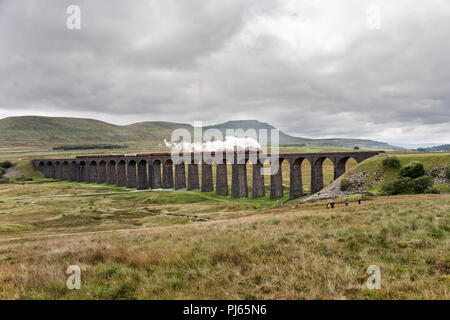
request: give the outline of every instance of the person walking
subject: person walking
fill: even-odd
[[[333,202],[332,200],[330,204],[332,209],[334,209],[335,204],[334,200]]]
[[[345,204],[347,207],[349,203],[348,199],[345,199]]]
[[[329,209],[330,209],[330,204],[328,201],[326,204],[326,208]]]
[[[360,206],[361,202],[361,198],[358,198],[358,203]]]

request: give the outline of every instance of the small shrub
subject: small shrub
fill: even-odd
[[[400,169],[399,174],[402,177],[408,177],[413,179],[421,177],[425,175],[425,171],[424,167],[422,163],[417,161],[413,161]]]
[[[393,156],[394,157],[389,157],[385,158],[382,162],[383,167],[386,168],[400,168],[400,161],[397,157]]]
[[[450,181],[450,166],[447,166],[445,170],[445,174],[448,181]]]
[[[351,186],[351,185],[350,181],[346,178],[345,178],[341,180],[340,187],[342,191],[347,191]]]
[[[12,167],[14,165],[9,161],[3,161],[5,162],[0,162],[0,167],[5,168],[3,169],[8,169]]]
[[[403,177],[405,178],[400,178],[392,182],[386,183],[382,186],[383,191],[390,195],[394,195],[402,193],[411,193],[412,191],[412,179],[408,177]]]
[[[440,194],[440,190],[434,187],[432,188],[428,188],[430,189],[426,190],[426,193],[436,194]]]
[[[5,184],[10,182],[9,178],[5,177],[4,177],[0,175],[0,184]]]
[[[422,176],[412,181],[412,187],[415,193],[424,193],[433,186],[433,181],[432,177],[426,176]]]

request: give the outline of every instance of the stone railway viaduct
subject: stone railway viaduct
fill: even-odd
[[[212,165],[216,164],[216,183],[215,190],[218,195],[227,196],[229,192],[227,163],[231,163],[232,174],[231,197],[242,198],[248,197],[248,190],[246,165],[249,161],[253,165],[252,188],[252,198],[265,196],[264,177],[260,170],[266,160],[272,161],[270,156],[257,152],[252,153],[248,152],[212,153],[213,160],[204,160],[204,153],[183,153],[183,159],[175,164],[170,153],[159,153],[136,155],[115,155],[81,156],[69,159],[42,159],[32,160],[33,166],[47,178],[92,183],[104,183],[143,190],[150,189],[200,190],[206,192],[214,190],[213,182]],[[303,195],[301,165],[304,160],[308,160],[311,165],[311,193],[315,193],[323,189],[322,165],[325,159],[330,159],[334,166],[334,180],[345,172],[345,165],[348,159],[353,158],[359,163],[380,153],[376,151],[349,152],[313,153],[280,154],[278,159],[279,163],[279,170],[274,170],[270,177],[270,198],[278,198],[283,196],[281,163],[285,160],[290,164],[290,199],[294,199]],[[201,184],[199,178],[199,165],[201,165]],[[186,178],[186,163],[188,173]],[[277,167],[271,164],[271,168]]]

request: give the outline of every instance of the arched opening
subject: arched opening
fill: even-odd
[[[65,160],[62,164],[62,179],[65,180],[70,180],[71,176],[70,171],[70,167],[68,162],[66,161]]]
[[[175,179],[174,186],[175,190],[177,190],[186,189],[187,185],[187,177],[186,166],[184,162],[182,161],[177,162],[179,163],[175,163]]]
[[[87,182],[87,176],[86,163],[85,161],[81,161],[79,165],[79,177],[78,181],[81,182]]]
[[[319,191],[328,185],[331,184],[334,179],[334,165],[332,161],[327,157],[321,157],[316,159],[312,167],[311,174],[311,193],[315,193]]]
[[[201,191],[206,192],[214,191],[213,190],[213,181],[212,161],[203,159],[201,163],[200,176],[201,174]]]
[[[270,195],[270,191],[271,175],[271,166],[270,159],[264,159],[263,164],[264,175],[264,179],[265,191],[266,195]]]
[[[120,160],[117,165],[117,185],[120,186],[126,186],[127,184],[127,174],[126,163],[124,160]]]
[[[353,166],[357,165],[357,161],[352,157],[347,156],[337,160],[337,162],[334,171],[334,179],[336,179],[346,172],[346,171],[350,170]]]
[[[188,180],[187,182],[188,186],[188,190],[199,190],[200,188],[199,178],[199,174],[198,163],[197,165],[196,161],[192,160],[190,164],[188,166]]]
[[[154,160],[152,164],[152,189],[160,189],[162,186],[162,182],[161,165],[161,161],[159,160]]]
[[[55,179],[61,180],[62,178],[62,170],[61,163],[60,161],[56,161],[55,164]]]
[[[38,166],[38,170],[45,178],[46,174],[46,170],[45,163],[41,161],[42,162],[39,162]]]
[[[95,161],[91,161],[89,165],[89,181],[90,183],[94,183],[97,182],[98,176],[97,178],[98,173],[97,162]]]
[[[78,179],[79,174],[78,170],[78,166],[76,162],[77,161],[72,161],[70,165],[70,176],[69,180],[72,181],[77,181]]]
[[[140,190],[144,190],[149,188],[148,180],[148,176],[147,161],[143,160],[140,160],[138,164],[138,189]]]
[[[111,160],[107,163],[106,182],[106,183],[112,185],[116,184],[117,180],[116,161],[112,160]]]
[[[304,194],[303,185],[303,181],[302,164],[305,159],[304,157],[301,157],[294,160],[291,166],[290,177],[290,199],[294,199],[300,197]]]
[[[44,172],[44,176],[47,178],[54,178],[54,172],[55,174],[53,163],[49,161],[46,164]]]
[[[127,182],[126,184],[128,188],[136,188],[138,187],[137,174],[137,164],[135,160],[131,160],[128,162],[127,169]]]
[[[100,183],[106,183],[107,172],[106,168],[107,166],[106,161],[103,160],[99,162],[98,169],[98,177],[97,182]]]
[[[312,167],[311,163],[309,159],[305,158],[301,163],[302,181],[302,190],[304,195],[307,194],[311,194],[311,173]]]
[[[171,159],[167,159],[164,163],[163,168],[163,189],[170,189],[174,188],[173,166],[173,162]]]

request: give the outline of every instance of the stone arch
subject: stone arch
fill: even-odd
[[[278,165],[274,164],[272,159],[271,165],[270,186],[270,198],[280,198],[284,195],[283,186],[283,171],[285,171],[288,178],[290,175],[290,168],[288,160],[281,157],[274,161],[278,161]]]
[[[127,187],[130,188],[136,188],[138,187],[137,182],[137,162],[134,160],[129,160],[127,166]]]
[[[174,186],[175,190],[179,190],[187,188],[186,187],[186,166],[184,162],[180,160],[175,165],[175,181]]]
[[[164,161],[163,170],[163,177],[162,185],[163,189],[170,189],[174,188],[173,166],[173,161],[170,159],[168,159]]]
[[[79,164],[78,180],[76,181],[81,182],[87,182],[88,175],[87,174],[87,165],[85,161],[81,161]]]
[[[298,157],[292,161],[290,169],[290,199],[294,199],[303,196],[304,193],[303,188],[302,165],[303,163],[306,159],[305,157]]]
[[[70,181],[78,181],[79,174],[78,169],[79,171],[79,165],[76,161],[72,161],[70,164]]]
[[[244,198],[248,197],[248,190],[247,167],[247,159],[236,159],[236,156],[232,165],[232,172],[231,193],[232,198]]]
[[[161,160],[157,159],[152,162],[151,170],[152,176],[152,181],[151,185],[152,189],[159,189],[162,187],[162,183],[161,164]]]
[[[48,161],[45,166],[44,176],[47,178],[54,178],[55,176],[55,169],[52,162],[50,161]]]
[[[88,182],[93,183],[97,182],[98,177],[98,171],[97,162],[94,160],[89,163],[89,175]]]
[[[324,186],[328,185],[333,179],[334,174],[333,173],[334,163],[332,159],[328,156],[324,155],[313,160],[311,174],[311,195],[319,191],[324,188]],[[330,168],[324,168],[324,164],[325,165]],[[324,178],[326,182],[324,184]]]
[[[227,196],[228,194],[228,164],[226,159],[221,159],[217,161],[216,160],[214,169],[212,170],[215,172],[215,176],[216,194],[223,196]]]
[[[60,161],[56,161],[55,164],[55,179],[61,180],[62,178],[62,168],[61,163]]]
[[[213,181],[212,164],[212,160],[210,159],[207,160],[203,159],[201,165],[201,191],[204,192],[208,192],[213,191]]]
[[[116,184],[117,180],[117,174],[116,161],[114,160],[110,160],[107,162],[106,179],[106,183],[112,185]]]
[[[141,190],[149,189],[148,176],[147,161],[143,159],[139,161],[138,166],[138,189]]]
[[[122,159],[118,162],[117,167],[117,185],[120,186],[126,186],[127,184],[127,164],[125,160]]]
[[[334,168],[334,179],[336,179],[339,177],[352,167],[358,163],[357,159],[351,156],[346,156],[336,160]]]
[[[69,161],[63,161],[62,166],[62,179],[65,180],[70,180],[71,177],[70,166],[68,162]]]
[[[255,198],[260,197],[264,197],[265,195],[264,169],[264,167],[263,163],[264,159],[258,159],[255,164],[250,161],[249,160],[249,164],[251,165],[251,172],[252,184],[251,182],[252,190],[252,197]]]
[[[200,189],[199,178],[198,165],[197,161],[193,159],[189,165],[188,163],[188,190],[198,190]]]
[[[98,165],[97,182],[100,183],[106,183],[107,173],[107,164],[105,160],[101,160]]]

